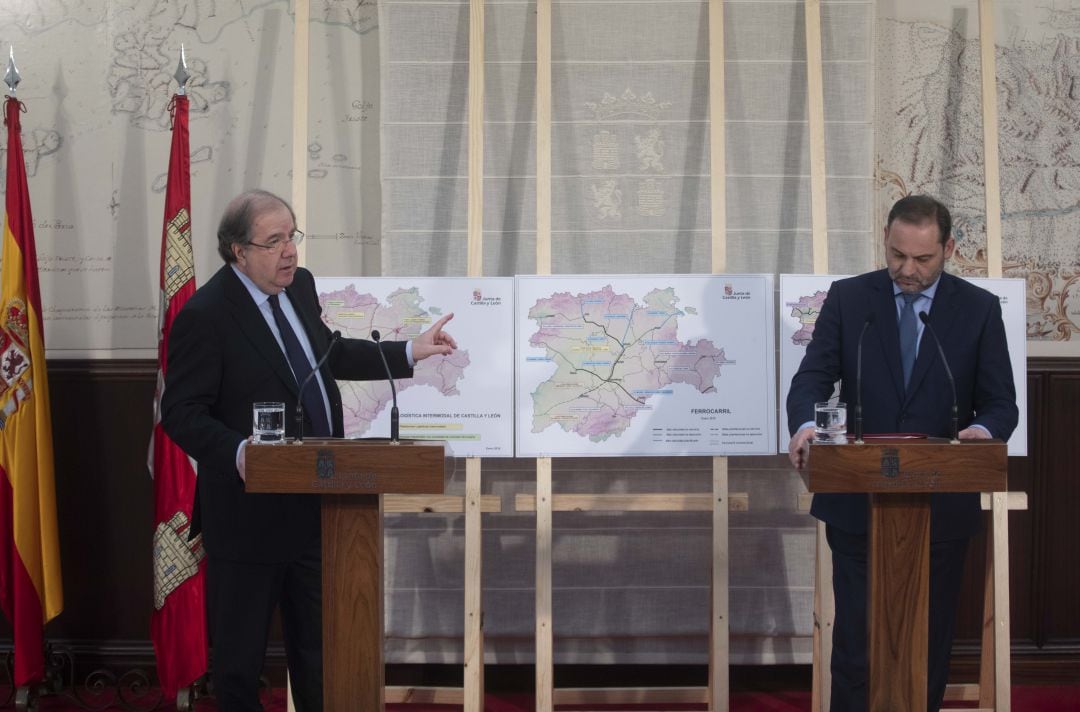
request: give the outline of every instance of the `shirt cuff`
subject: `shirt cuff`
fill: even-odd
[[[243,453],[245,448],[248,443],[248,439],[244,438],[240,443],[236,451],[235,462],[238,473],[239,471]]]
[[[410,368],[414,368],[416,363],[414,359],[412,354],[413,342],[410,340],[406,342],[405,353],[407,360],[408,365]]]
[[[989,429],[982,425],[978,424],[972,424],[970,427],[979,429],[985,432],[989,437],[993,438],[993,434],[989,430]]]

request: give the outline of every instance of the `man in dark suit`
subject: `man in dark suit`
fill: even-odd
[[[168,435],[199,465],[193,531],[201,526],[207,557],[207,594],[214,689],[220,710],[263,710],[257,694],[272,612],[280,605],[288,666],[298,711],[307,712],[322,710],[320,509],[318,498],[311,495],[245,494],[244,452],[252,430],[252,406],[255,401],[283,401],[286,413],[293,413],[302,397],[307,435],[343,437],[342,403],[335,380],[378,380],[387,376],[374,342],[342,338],[301,395],[298,387],[330,346],[332,334],[322,321],[313,276],[298,266],[296,244],[303,238],[290,205],[272,193],[256,190],[239,195],[227,206],[218,230],[218,250],[226,264],[190,298],[174,322],[169,339],[167,379],[162,399],[162,423]],[[457,344],[443,329],[449,314],[411,342],[385,342],[383,348],[395,378],[411,377],[414,362],[435,354],[450,354]],[[286,436],[295,435],[293,418],[286,418]]]
[[[812,340],[791,385],[787,402],[791,440],[788,453],[795,468],[805,466],[813,433],[814,403],[830,399],[836,381],[840,381],[840,400],[850,405],[856,402],[857,347],[864,325],[862,397],[865,433],[911,432],[951,437],[952,390],[934,343],[917,314],[925,311],[955,377],[962,439],[1009,438],[1018,421],[1018,408],[999,301],[995,295],[942,271],[955,248],[948,209],[930,196],[909,196],[898,201],[890,212],[883,236],[887,268],[833,283],[816,322]],[[832,712],[861,711],[867,708],[867,535],[868,501],[866,495],[815,495],[810,513],[826,523],[826,535],[833,553],[836,611],[832,665]],[[947,680],[955,617],[968,539],[979,528],[980,510],[977,494],[940,494],[932,497],[928,695],[928,710],[939,710]]]

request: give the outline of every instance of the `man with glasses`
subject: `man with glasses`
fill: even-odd
[[[343,437],[342,403],[335,380],[377,380],[387,377],[374,342],[342,338],[300,395],[298,388],[330,346],[332,334],[323,322],[312,273],[297,266],[297,245],[303,238],[290,205],[269,191],[251,190],[231,200],[218,229],[218,250],[226,264],[189,299],[173,324],[169,337],[168,368],[162,403],[162,423],[166,432],[199,466],[191,535],[202,532],[207,556],[207,608],[213,652],[212,676],[219,709],[233,711],[263,710],[257,695],[272,613],[279,607],[296,708],[302,712],[322,710],[322,653],[320,515],[318,498],[311,495],[245,494],[245,448],[252,430],[252,406],[255,401],[282,401],[290,414],[301,397],[305,412],[305,434]],[[394,378],[411,378],[414,363],[430,356],[451,354],[457,343],[442,327],[453,316],[448,314],[411,342],[384,342],[383,347]],[[286,418],[286,435],[294,435],[292,419]]]

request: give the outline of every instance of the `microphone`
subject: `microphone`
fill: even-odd
[[[855,444],[864,444],[863,438],[862,391],[862,354],[863,342],[865,334],[875,319],[875,314],[872,312],[867,314],[858,340],[857,349],[856,399],[855,414]]]
[[[341,337],[341,331],[334,331],[329,345],[323,356],[319,359],[312,370],[305,378],[299,387],[296,408],[297,436],[295,442],[299,444],[303,444],[303,433],[304,429],[303,412],[303,398],[304,390],[314,378],[326,361],[337,343]]]
[[[920,311],[918,317],[931,335],[936,345],[939,356],[944,366],[952,392],[952,444],[957,444],[960,442],[958,436],[959,431],[958,424],[958,406],[956,388],[955,382],[940,341],[929,321],[928,314],[924,311]]]
[[[380,332],[374,329],[371,332],[371,339],[375,342],[390,384],[392,395],[392,407],[390,417],[390,442],[395,443],[399,442],[399,413],[397,399],[395,382],[384,353],[381,347]]]

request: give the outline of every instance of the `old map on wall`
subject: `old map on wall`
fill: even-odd
[[[996,57],[1004,275],[1027,279],[1026,332],[1034,354],[1080,354],[1080,123],[1080,94],[1075,90],[1080,59],[1080,5],[1074,2],[1015,2],[1003,4],[995,19],[998,34]],[[894,200],[904,194],[926,192],[937,195],[953,210],[957,250],[952,262],[958,274],[986,275],[984,185],[977,10],[922,1],[890,5],[887,11],[903,17],[878,17],[877,102],[879,210],[883,216]]]
[[[222,263],[216,252],[216,226],[227,200],[245,189],[259,186],[290,197],[294,12],[288,0],[245,2],[134,0],[39,0],[0,3],[0,39],[4,64],[11,44],[22,77],[17,96],[27,107],[22,119],[25,158],[35,226],[47,346],[50,357],[156,357],[161,239],[171,122],[169,103],[178,86],[173,76],[184,43],[189,73],[192,233],[197,282],[204,283]],[[332,258],[340,272],[361,273],[369,234],[378,236],[378,205],[366,211],[368,196],[378,197],[378,124],[377,10],[374,0],[312,0],[309,69],[311,110],[308,157],[312,220],[299,227],[309,234],[308,259],[317,271]],[[378,270],[377,252],[369,261]]]

